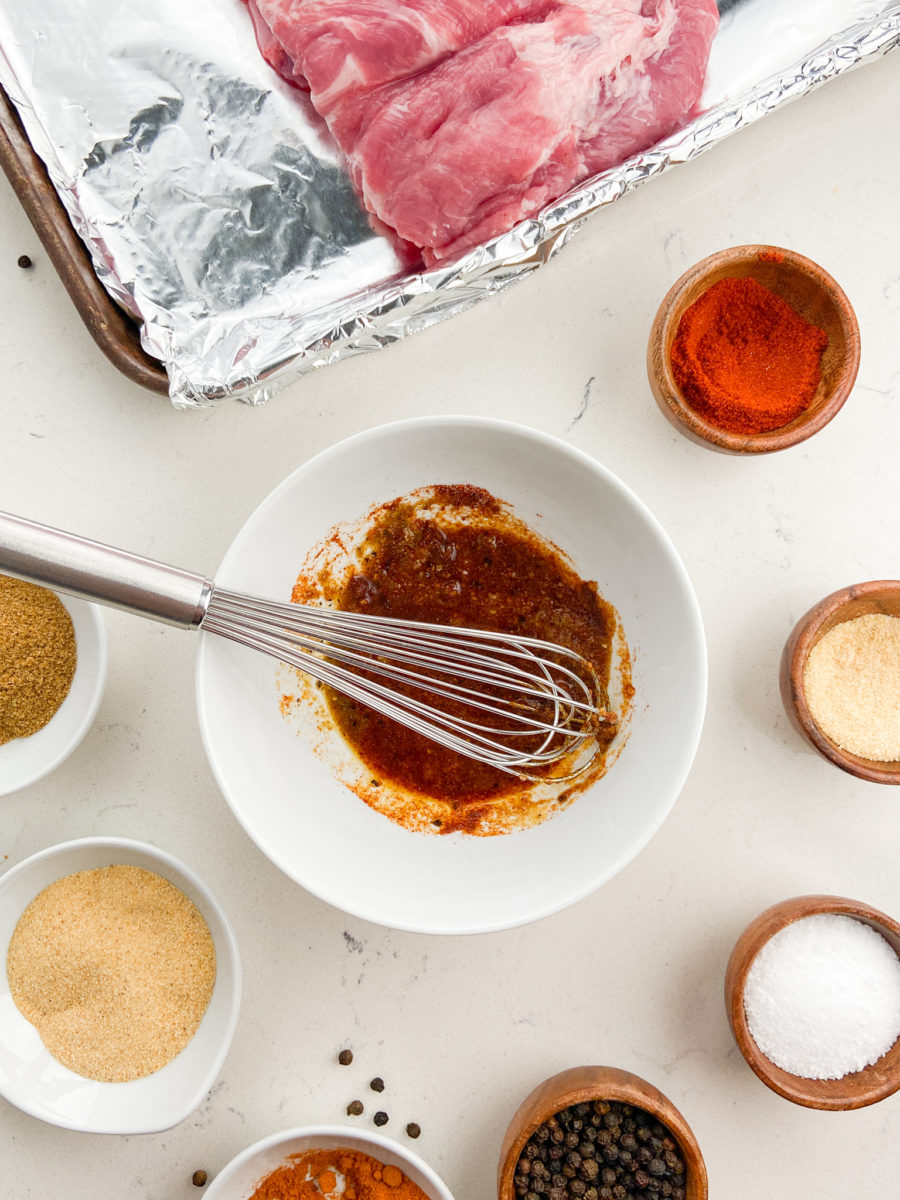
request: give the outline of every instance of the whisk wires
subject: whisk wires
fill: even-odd
[[[601,752],[598,734],[616,724],[606,693],[591,665],[575,652],[549,642],[509,633],[466,629],[296,604],[282,604],[215,588],[200,628],[270,655],[301,670],[322,683],[454,751],[524,779],[563,781],[579,776]],[[555,764],[562,764],[566,773],[546,773]]]

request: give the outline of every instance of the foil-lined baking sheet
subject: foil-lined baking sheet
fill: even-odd
[[[684,162],[784,103],[900,45],[900,0],[720,0],[721,26],[714,41],[700,115],[674,136],[579,187],[538,215],[451,265],[427,271],[388,235],[374,229],[342,169],[339,155],[304,94],[284,82],[262,61],[243,0],[41,0],[40,5],[0,0],[0,77],[108,291],[140,324],[143,348],[166,366],[174,404],[202,406],[231,395],[257,404],[304,371],[355,354],[372,351],[452,315],[531,272],[558,250],[589,215],[679,162]]]

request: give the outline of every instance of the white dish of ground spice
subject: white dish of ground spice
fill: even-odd
[[[0,1092],[22,1110],[50,1123],[81,1131],[122,1134],[158,1132],[179,1123],[200,1103],[218,1076],[237,1023],[241,991],[240,960],[232,928],[221,906],[192,870],[155,846],[117,838],[96,838],[64,843],[39,852],[0,876]]]
[[[80,744],[95,719],[104,692],[107,670],[107,637],[100,608],[85,601],[57,594],[38,586],[0,575],[0,796],[26,788],[56,769]]]

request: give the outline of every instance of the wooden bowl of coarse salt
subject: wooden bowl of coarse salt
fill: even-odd
[[[784,647],[780,671],[781,694],[789,718],[808,743],[827,760],[858,778],[882,784],[900,784],[900,580],[881,580],[856,584],[832,593],[807,612],[795,626]]]
[[[725,973],[725,1005],[730,1025],[741,1054],[758,1078],[777,1094],[797,1104],[818,1110],[852,1110],[876,1103],[900,1089],[900,923],[865,903],[832,895],[807,895],[784,900],[763,911],[743,930],[732,951]]]

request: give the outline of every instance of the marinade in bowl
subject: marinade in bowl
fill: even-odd
[[[352,753],[337,770],[343,779],[367,804],[407,828],[423,832],[493,834],[533,825],[558,811],[603,774],[615,754],[617,731],[627,718],[632,696],[628,651],[616,609],[599,594],[596,583],[583,580],[561,550],[521,521],[509,506],[483,488],[470,484],[435,484],[372,507],[357,525],[336,527],[306,558],[292,593],[293,601],[384,617],[503,632],[554,642],[581,655],[591,666],[602,688],[616,693],[618,721],[602,728],[598,755],[575,781],[560,780],[553,768],[539,768],[539,781],[524,779],[451,750],[325,685],[320,689],[289,668],[279,670],[282,711],[289,720],[305,718],[316,708],[314,726],[322,732],[330,723]]]

